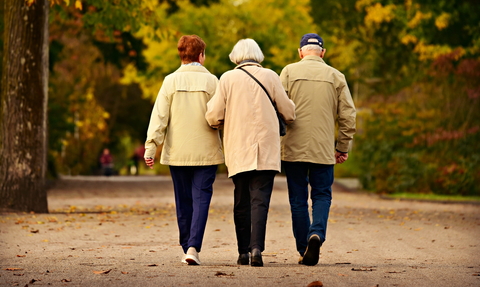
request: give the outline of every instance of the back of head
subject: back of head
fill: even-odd
[[[303,35],[300,42],[300,49],[303,51],[310,51],[320,53],[323,49],[323,45],[324,43],[322,38],[318,35],[314,33],[309,33],[304,35]]]
[[[182,36],[178,42],[177,47],[180,58],[183,63],[189,63],[198,61],[200,54],[204,53],[206,46],[205,42],[197,35],[186,35]]]
[[[229,55],[230,60],[237,65],[246,60],[252,60],[260,63],[264,60],[264,56],[260,48],[256,42],[252,39],[240,39],[234,47]]]

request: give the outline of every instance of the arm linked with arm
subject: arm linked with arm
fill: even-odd
[[[207,104],[207,111],[205,117],[208,123],[211,127],[216,129],[223,125],[224,123],[226,104],[226,99],[223,92],[223,81],[219,80],[221,81],[218,83],[216,91],[214,95]]]

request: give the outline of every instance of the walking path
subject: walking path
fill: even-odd
[[[321,248],[321,258],[318,265],[311,267],[297,264],[298,257],[292,233],[285,178],[277,176],[271,202],[267,231],[266,249],[263,254],[265,267],[236,266],[237,252],[232,213],[233,189],[232,182],[223,175],[219,175],[215,183],[209,219],[200,258],[202,266],[186,266],[181,263],[181,248],[178,243],[172,184],[169,177],[68,177],[58,181],[49,192],[48,197],[50,214],[0,214],[0,286],[221,286],[306,286],[315,281],[320,281],[325,286],[480,286],[480,206],[471,204],[449,204],[385,200],[373,195],[353,191],[335,183],[326,243]]]

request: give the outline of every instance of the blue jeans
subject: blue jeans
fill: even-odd
[[[210,166],[169,166],[173,182],[174,188],[176,206],[177,220],[180,236],[180,243],[185,254],[189,247],[195,247],[199,253],[201,250],[204,234],[207,221],[209,208],[213,192],[213,185],[216,176],[217,165]]]
[[[309,237],[315,234],[319,236],[322,244],[326,239],[326,230],[332,196],[332,192],[331,187],[333,183],[334,175],[334,166],[304,162],[286,162],[282,162],[287,178],[288,191],[292,217],[292,224],[297,250],[302,257],[305,253]],[[312,221],[311,223],[308,207],[308,186],[310,183],[311,189],[310,195],[312,202]]]

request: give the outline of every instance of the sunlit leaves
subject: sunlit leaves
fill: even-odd
[[[374,24],[380,24],[383,22],[390,22],[394,17],[394,13],[392,12],[396,9],[396,5],[388,5],[384,6],[383,7],[381,3],[376,3],[375,5],[367,7],[366,8],[365,25],[370,26]]]

